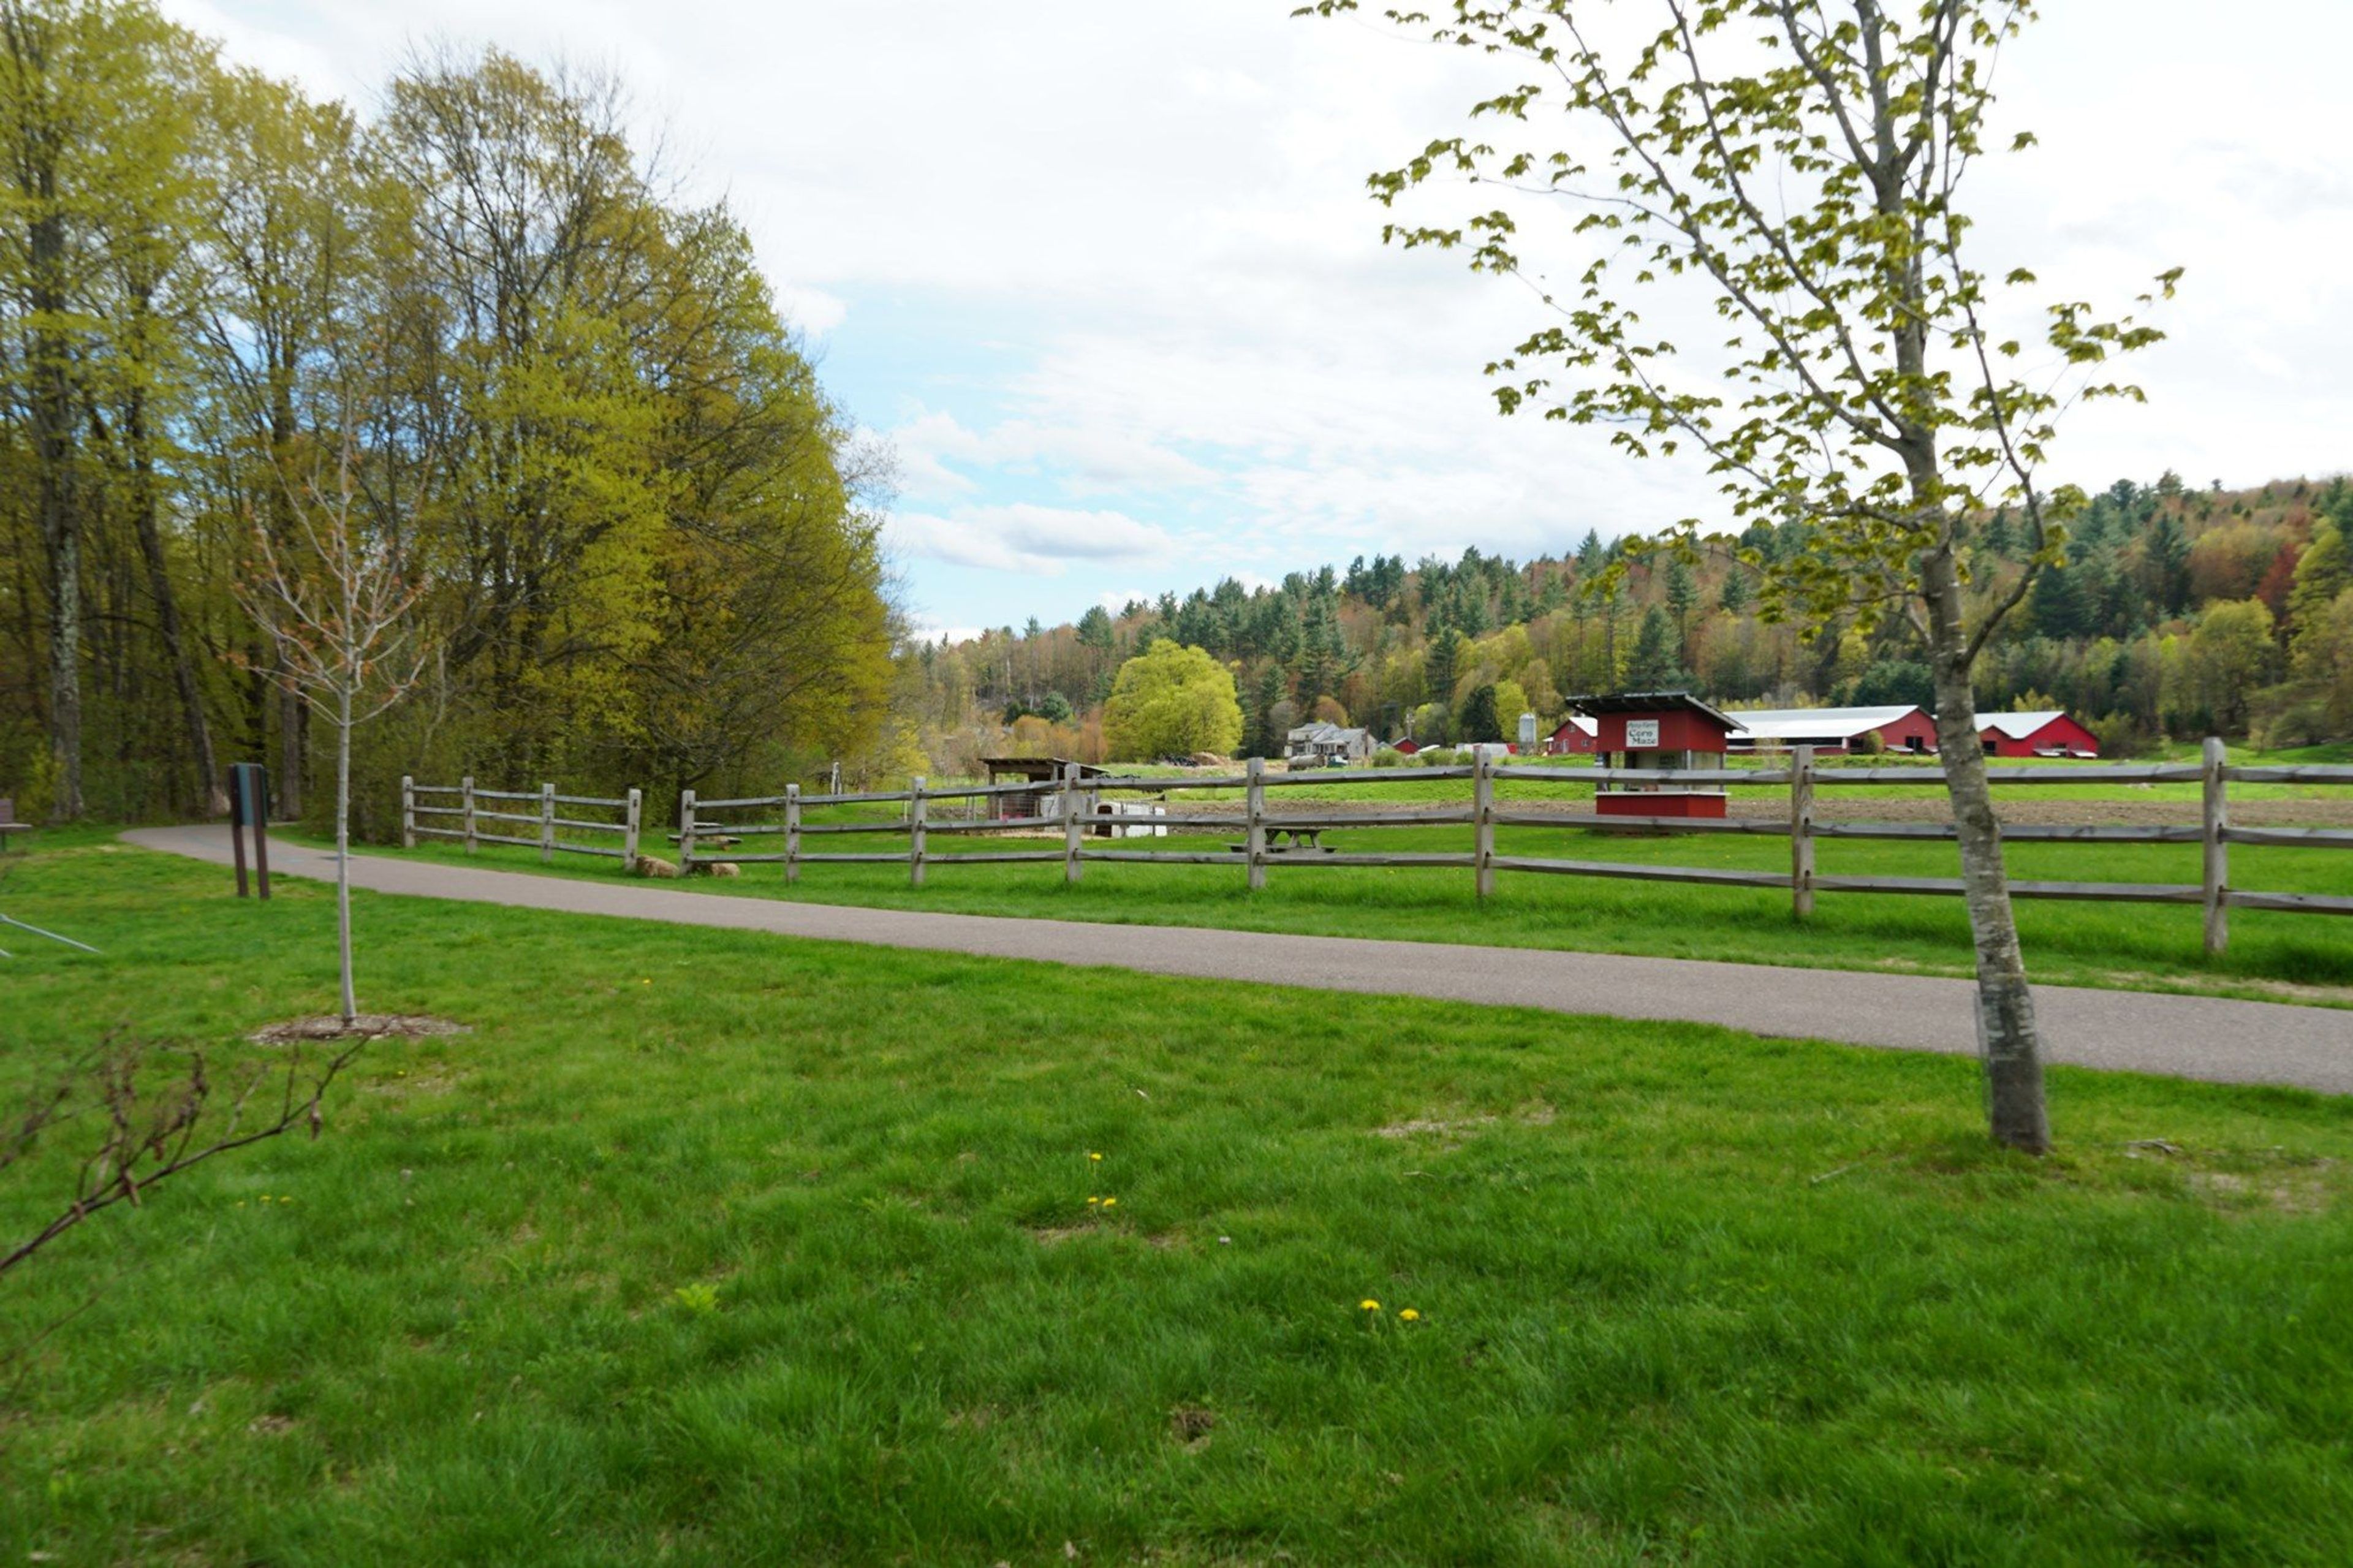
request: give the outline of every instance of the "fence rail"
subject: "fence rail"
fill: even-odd
[[[811,864],[903,864],[919,888],[932,864],[928,835],[1062,829],[1061,847],[957,852],[946,860],[975,864],[1063,862],[1065,881],[1078,883],[1087,863],[1237,866],[1257,889],[1273,867],[1470,868],[1481,898],[1491,896],[1498,872],[1788,890],[1798,917],[1810,914],[1817,893],[1960,897],[1960,878],[1829,875],[1817,870],[1815,847],[1820,839],[1952,842],[1957,832],[1950,823],[1817,822],[1817,791],[1848,785],[1944,785],[1943,766],[1819,767],[1812,747],[1793,747],[1785,764],[1761,769],[1559,768],[1493,762],[1420,768],[1351,770],[1339,776],[1354,786],[1468,780],[1469,801],[1358,810],[1268,809],[1267,791],[1333,782],[1330,773],[1271,774],[1254,759],[1242,773],[1202,776],[1106,775],[1085,779],[1074,766],[1057,781],[932,787],[917,777],[907,790],[803,795],[796,785],[778,795],[698,801],[691,791],[681,797],[681,869],[720,864],[783,864],[788,882]],[[2201,844],[2202,877],[2196,884],[2010,880],[2015,898],[2194,905],[2203,908],[2207,950],[2224,951],[2230,909],[2353,915],[2353,897],[2245,890],[2229,883],[2229,846],[2353,848],[2353,828],[2231,826],[2227,787],[2233,783],[2353,785],[2353,764],[2230,765],[2220,741],[2209,740],[2199,763],[1987,768],[1994,787],[2200,783],[2202,816],[2198,825],[2010,825],[2001,830],[2010,842]],[[1658,865],[1497,853],[1496,826],[1785,837],[1792,848],[1788,871]],[[1622,798],[1627,785],[1786,789],[1787,816],[1715,818],[1536,810],[1495,802],[1500,781],[1594,784],[1605,796]],[[1086,847],[1109,795],[1240,791],[1240,815],[1175,809],[1148,818],[1152,828],[1235,831],[1240,838],[1225,851]],[[1469,851],[1301,850],[1296,836],[1374,828],[1467,825],[1474,839]],[[1035,794],[1057,803],[1051,814],[945,821],[929,818],[934,803]],[[804,835],[903,834],[907,849],[873,852],[803,850]],[[807,822],[810,808],[900,805],[897,817],[862,822]],[[742,841],[781,834],[783,852],[745,850]],[[779,813],[783,821],[741,820],[743,813]]]
[[[638,868],[643,792],[633,787],[622,797],[600,797],[558,794],[554,784],[543,784],[536,792],[479,789],[470,774],[455,785],[419,784],[405,774],[401,782],[401,829],[403,848],[413,848],[420,837],[461,840],[470,855],[483,842],[539,848],[543,862],[551,862],[559,852],[617,858],[628,871]],[[531,813],[481,809],[479,801],[535,801],[538,809]],[[537,829],[532,837],[481,831],[482,823],[527,825]],[[615,818],[559,816],[558,806],[613,811]],[[419,795],[459,797],[456,806],[419,805]],[[580,842],[564,834],[619,837],[620,845]],[[418,817],[459,818],[460,826],[446,827],[419,824]]]
[[[1062,863],[1066,882],[1078,883],[1087,863],[1237,866],[1255,890],[1273,868],[1439,868],[1472,870],[1480,898],[1492,896],[1499,872],[1787,890],[1796,917],[1810,915],[1817,893],[1957,897],[1965,889],[1960,878],[1821,874],[1815,853],[1820,840],[1951,842],[1958,836],[1951,822],[1818,822],[1818,791],[1849,785],[1944,786],[1946,769],[1924,764],[1820,768],[1812,748],[1799,746],[1772,768],[1557,768],[1478,759],[1469,764],[1272,774],[1256,759],[1240,773],[1169,777],[1109,774],[1086,779],[1074,765],[1057,780],[933,785],[918,776],[907,790],[804,793],[795,784],[776,795],[705,799],[681,793],[677,837],[681,872],[728,865],[782,865],[788,883],[807,865],[904,865],[917,888],[939,858],[960,864]],[[2353,849],[2353,828],[2232,826],[2227,806],[2231,784],[2353,786],[2353,764],[2230,765],[2220,741],[2208,740],[2200,762],[1987,768],[1994,787],[2199,783],[2201,817],[2197,824],[2004,825],[2001,837],[2014,843],[2200,844],[2202,874],[2196,883],[2128,883],[2010,879],[2013,898],[2200,906],[2208,952],[2225,951],[2231,909],[2353,915],[2353,896],[2240,889],[2230,883],[2230,846]],[[545,861],[561,852],[602,855],[638,867],[642,792],[614,798],[477,788],[470,776],[451,786],[402,782],[402,844],[431,837],[539,848]],[[1791,853],[1788,872],[1498,853],[1497,826],[1788,838]],[[1644,787],[1784,790],[1786,815],[1718,818],[1535,809],[1495,799],[1498,782],[1592,784],[1602,798],[1633,804]],[[1358,786],[1467,781],[1470,799],[1340,810],[1306,801],[1270,809],[1266,792],[1335,781]],[[1330,849],[1314,841],[1324,832],[1425,826],[1471,827],[1469,850]],[[1088,847],[1088,837],[1105,826],[1236,833],[1226,849]],[[1115,816],[1106,796],[1238,791],[1241,810],[1162,809],[1147,818]],[[934,858],[929,837],[1060,831],[1059,847],[976,848]],[[805,837],[902,835],[905,849],[804,847]],[[807,821],[810,809],[883,805],[902,810],[869,820]],[[996,799],[1035,795],[1048,807],[1001,818],[986,815]],[[577,841],[582,836],[619,837],[620,847]],[[535,828],[529,837],[490,830],[510,824]],[[942,802],[955,803],[955,816],[934,816]],[[559,815],[559,807],[615,816]]]

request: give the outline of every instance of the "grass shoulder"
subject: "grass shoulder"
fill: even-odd
[[[459,1017],[470,1034],[372,1048],[321,1140],[269,1146],[197,1173],[42,1262],[7,1305],[16,1324],[81,1311],[21,1370],[0,1455],[0,1542],[59,1561],[1022,1561],[1300,1562],[2204,1561],[2324,1564],[2353,1555],[2352,1396],[2336,1329],[2353,1297],[2353,1100],[2059,1069],[2052,1079],[2060,1151],[2038,1164],[1985,1146],[1972,1063],[1676,1026],[1193,982],[361,894],[362,978],[371,1006]],[[0,1076],[13,1093],[38,1063],[101,1026],[231,1053],[256,1026],[325,1006],[334,988],[332,899],[291,879],[269,905],[234,900],[218,869],[96,843],[34,855],[9,885],[19,913],[92,939],[104,954],[37,953],[9,971]],[[20,1220],[34,1200],[12,1184],[0,1215]]]

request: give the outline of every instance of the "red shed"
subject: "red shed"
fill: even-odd
[[[1596,720],[1595,748],[1604,766],[1680,770],[1721,769],[1736,721],[1685,691],[1608,694],[1570,699],[1571,710]],[[1722,786],[1641,782],[1604,782],[1597,786],[1595,813],[1607,816],[1722,817],[1726,815],[1726,795]]]
[[[2010,758],[2052,757],[2097,757],[2098,740],[2083,725],[2061,710],[1978,714],[1981,742],[1989,756]]]

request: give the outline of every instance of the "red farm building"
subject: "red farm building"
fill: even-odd
[[[1590,755],[1598,751],[1598,722],[1594,719],[1580,715],[1572,715],[1556,727],[1542,742],[1540,751],[1548,755]]]
[[[1741,727],[1730,739],[1731,750],[1737,752],[1788,749],[1801,744],[1813,746],[1818,752],[1840,753],[1870,750],[1869,736],[1878,737],[1878,749],[1890,752],[1933,753],[1938,749],[1935,721],[1915,705],[1881,707],[1733,711],[1728,715]]]
[[[1568,701],[1572,711],[1596,721],[1595,750],[1603,765],[1641,769],[1721,770],[1736,721],[1683,690],[1577,697]],[[1600,816],[1640,816],[1724,817],[1726,814],[1725,789],[1703,784],[1605,781],[1597,785],[1595,810]]]
[[[2056,757],[2097,757],[2098,740],[2082,724],[2061,710],[1978,714],[1981,742],[1988,756],[2009,758]]]

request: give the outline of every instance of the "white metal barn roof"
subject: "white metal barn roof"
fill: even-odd
[[[1896,721],[1918,710],[1914,705],[1763,710],[1732,710],[1726,715],[1741,726],[1733,738],[1751,743],[1831,739],[1842,742]]]
[[[2063,716],[2061,710],[2032,711],[1978,714],[1978,719],[1980,733],[1989,729],[1997,730],[2011,741],[2024,741],[2052,721]]]

